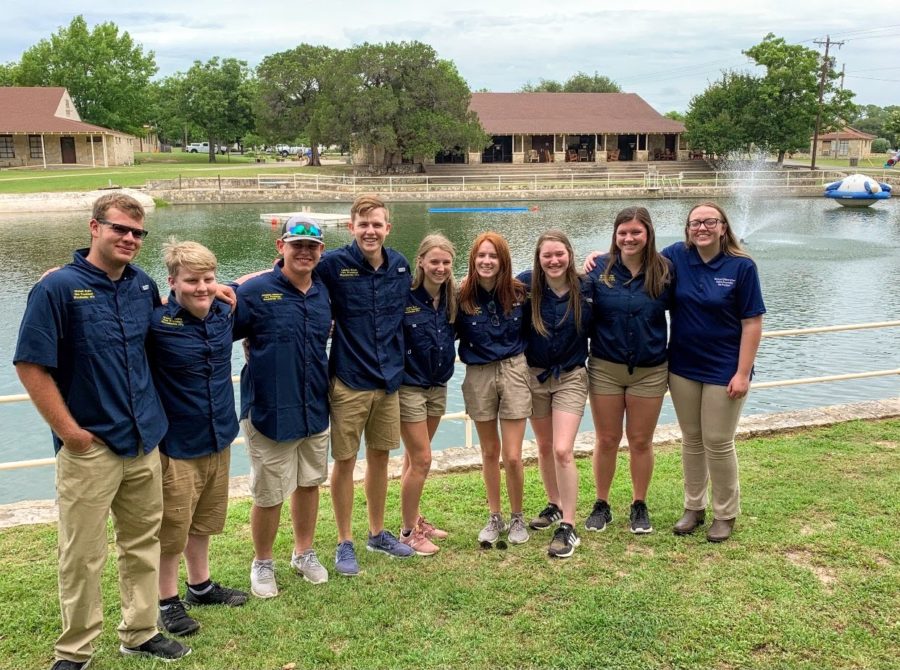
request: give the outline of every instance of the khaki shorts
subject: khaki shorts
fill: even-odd
[[[359,449],[361,438],[364,432],[366,448],[387,451],[400,447],[400,419],[399,392],[388,394],[383,390],[359,390],[350,388],[334,376],[330,385],[330,412],[332,432],[331,443],[332,457],[336,460],[346,460],[356,455]]]
[[[400,422],[418,422],[425,421],[429,417],[442,417],[446,410],[447,390],[446,386],[435,386],[428,388],[402,385],[399,390]]]
[[[668,385],[668,372],[667,363],[652,367],[635,367],[633,373],[629,375],[627,365],[615,363],[592,356],[589,357],[588,370],[590,382],[590,393],[600,395],[618,395],[627,394],[639,397],[657,398],[665,395]]]
[[[180,555],[185,549],[189,535],[207,536],[221,533],[226,521],[229,490],[229,472],[231,448],[192,460],[171,458],[161,452],[159,454],[163,476],[163,518],[159,536],[162,555]]]
[[[583,416],[588,394],[588,376],[585,367],[578,367],[567,372],[562,373],[557,380],[552,374],[542,383],[538,381],[538,375],[545,371],[540,368],[530,368],[530,379],[532,398],[532,418],[542,418],[550,415],[552,410],[556,410]]]
[[[277,442],[258,432],[249,419],[240,422],[247,440],[247,450],[250,461],[250,490],[254,503],[260,507],[272,507],[283,503],[299,487],[311,487],[318,486],[326,481],[328,472],[327,464],[328,430],[308,437],[289,441]]]
[[[532,407],[531,391],[529,383],[529,371],[524,354],[499,361],[482,365],[467,365],[462,388],[466,412],[475,421],[491,421],[498,418],[506,420],[524,419],[531,415]]]

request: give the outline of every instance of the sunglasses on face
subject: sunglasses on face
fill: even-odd
[[[689,220],[688,225],[691,230],[697,230],[702,226],[709,230],[715,228],[722,221],[717,218],[708,218],[706,219]]]
[[[96,221],[100,224],[110,227],[113,232],[118,235],[123,237],[131,233],[135,240],[142,240],[147,237],[149,231],[128,226],[108,221],[107,220],[97,218]]]

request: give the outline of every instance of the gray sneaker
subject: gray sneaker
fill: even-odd
[[[525,544],[530,538],[522,512],[512,514],[509,527],[508,540],[511,544]]]
[[[275,578],[275,564],[273,559],[258,560],[254,559],[251,565],[250,581],[251,583],[251,591],[254,596],[261,598],[271,598],[278,595],[278,590]]]
[[[501,533],[506,532],[508,527],[505,521],[500,513],[491,513],[487,525],[479,532],[478,539],[479,543],[483,543],[493,545],[499,540]]]
[[[291,565],[297,573],[303,577],[303,579],[313,584],[318,584],[328,582],[328,572],[322,565],[313,549],[309,549],[299,555],[292,553]]]

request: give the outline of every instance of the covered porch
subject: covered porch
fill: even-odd
[[[134,138],[128,135],[112,132],[83,132],[45,133],[22,133],[0,134],[0,166],[9,167],[42,167],[65,166],[108,167],[112,165],[132,165],[134,161]]]
[[[634,161],[641,162],[685,160],[689,158],[687,147],[682,145],[680,133],[630,133],[617,134],[611,133],[555,133],[551,134],[524,134],[494,135],[490,144],[483,151],[469,151],[468,163],[545,163],[558,162],[601,163],[617,161]]]

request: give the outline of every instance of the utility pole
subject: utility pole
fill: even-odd
[[[825,41],[816,40],[814,44],[826,46],[819,81],[818,102],[811,156],[811,162],[810,169],[815,169],[818,139],[820,127],[825,84],[830,67],[829,54],[830,45],[834,45],[838,47],[842,46],[845,42],[832,42],[827,35]]]

